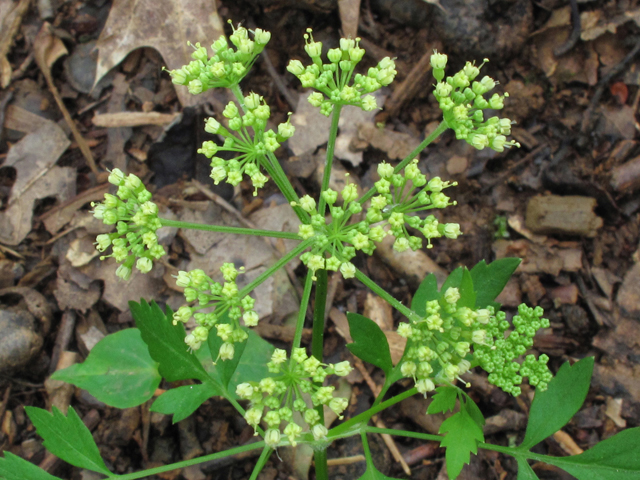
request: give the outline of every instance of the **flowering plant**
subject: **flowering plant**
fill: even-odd
[[[108,179],[118,190],[93,207],[93,215],[117,230],[97,237],[97,249],[121,264],[116,275],[128,281],[134,267],[146,274],[165,253],[155,232],[161,227],[175,227],[297,240],[299,244],[246,286],[240,289],[235,281],[244,271],[227,262],[220,268],[223,281],[216,281],[202,270],[180,271],[175,282],[184,292],[185,304],[174,312],[144,301],[130,304],[137,328],[111,334],[94,347],[86,361],[53,375],[85,389],[105,403],[122,408],[137,406],[152,398],[162,378],[170,382],[192,380],[192,384],[168,390],[155,399],[151,410],[172,415],[174,423],[187,417],[212,395],[227,399],[262,439],[222,452],[135,473],[113,474],[104,462],[89,432],[71,406],[67,415],[27,406],[27,413],[50,451],[72,464],[122,480],[135,479],[254,449],[263,450],[250,478],[255,480],[272,453],[283,446],[309,445],[314,448],[316,479],[328,479],[327,448],[335,439],[360,435],[367,465],[362,479],[386,479],[375,467],[367,440],[369,434],[382,433],[439,442],[444,447],[448,474],[454,479],[480,447],[516,457],[523,480],[537,478],[527,459],[553,464],[580,478],[637,478],[640,466],[634,451],[640,438],[638,429],[628,429],[576,457],[558,458],[531,452],[531,448],[564,426],[581,406],[587,394],[594,359],[590,358],[561,366],[554,379],[547,365],[548,356],[530,353],[536,331],[550,326],[541,309],[521,305],[511,322],[495,300],[520,262],[512,258],[455,270],[439,288],[434,275],[426,276],[407,307],[362,273],[354,260],[360,251],[367,256],[389,235],[397,252],[431,247],[434,241],[454,240],[463,233],[457,223],[445,223],[429,211],[456,205],[447,194],[456,183],[428,177],[419,169],[418,154],[447,129],[476,148],[500,151],[519,144],[508,140],[512,121],[487,114],[502,107],[506,94],[485,98],[497,84],[470,62],[452,76],[444,76],[448,56],[435,52],[430,59],[436,84],[434,90],[444,121],[406,158],[396,165],[380,162],[374,186],[362,196],[351,182],[339,192],[328,188],[341,109],[348,104],[369,111],[379,108],[371,93],[392,82],[396,74],[394,61],[387,57],[363,74],[355,71],[365,53],[357,39],[344,39],[322,59],[322,46],[308,30],[305,49],[312,63],[291,60],[287,68],[311,92],[307,100],[331,119],[325,169],[319,196],[298,196],[273,153],[296,132],[290,120],[267,130],[270,108],[258,93],[242,94],[239,84],[271,37],[259,28],[252,33],[240,26],[212,44],[213,55],[196,43],[192,63],[170,73],[174,83],[196,95],[211,88],[227,87],[236,95],[217,118],[209,118],[203,127],[221,142],[205,141],[199,151],[211,160],[211,179],[236,186],[247,176],[256,191],[273,180],[302,222],[297,233],[190,224],[161,218],[148,190],[137,177],[114,169]],[[353,312],[348,315],[352,343],[346,345],[352,354],[384,371],[385,383],[368,410],[344,420],[350,401],[336,393],[335,380],[352,372],[351,362],[327,363],[322,354],[328,271],[360,281],[404,316],[396,332],[407,341],[402,358],[394,366],[385,334],[373,321]],[[476,367],[488,373],[488,382],[517,397],[525,377],[536,390],[526,433],[519,447],[484,444],[482,413],[458,382],[465,373]],[[273,348],[251,330],[259,322],[252,291],[296,256],[308,267],[291,350]],[[426,414],[451,412],[436,435],[369,426],[372,416],[415,394],[434,397]],[[8,452],[0,461],[0,478],[48,480],[56,478]],[[314,292],[313,335],[310,351],[301,344],[303,324]],[[332,427],[324,419],[330,410],[344,422]],[[388,398],[389,388],[399,382],[406,390]],[[232,159],[217,157],[218,152],[232,153]]]

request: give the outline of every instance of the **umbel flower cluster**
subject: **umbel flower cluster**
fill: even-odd
[[[116,225],[117,231],[109,234],[98,235],[96,239],[96,247],[100,252],[104,252],[111,246],[112,254],[101,256],[101,260],[112,257],[121,264],[116,272],[117,276],[125,280],[130,278],[134,264],[139,271],[146,274],[152,269],[153,261],[159,259],[166,253],[163,247],[159,245],[156,230],[162,226],[158,216],[158,206],[151,201],[152,195],[145,187],[137,176],[130,174],[126,178],[122,171],[116,168],[109,174],[108,181],[118,187],[116,195],[105,194],[103,203],[92,203],[94,217],[102,220],[105,225]]]
[[[222,36],[211,45],[214,54],[209,56],[206,48],[198,43],[194,46],[195,50],[192,54],[193,61],[179,69],[169,71],[173,84],[187,86],[191,94],[196,95],[212,88],[225,87],[230,87],[239,83],[249,71],[256,58],[262,51],[271,38],[271,34],[258,28],[253,31],[253,40],[250,39],[248,30],[240,26],[235,29],[230,21],[234,33],[228,37],[235,49],[229,45],[226,37]]]
[[[188,272],[180,271],[176,281],[177,286],[184,288],[184,295],[187,302],[194,306],[182,306],[173,315],[174,326],[178,322],[186,323],[193,317],[198,326],[185,338],[185,343],[193,350],[199,349],[202,343],[207,341],[211,329],[215,327],[218,335],[223,341],[219,351],[219,359],[226,360],[232,359],[235,351],[234,344],[245,341],[249,335],[239,326],[239,318],[243,319],[245,326],[252,327],[257,326],[259,318],[257,313],[253,309],[255,300],[247,295],[241,298],[235,281],[239,272],[232,263],[225,263],[220,269],[224,279],[224,283],[215,282],[202,270],[198,269]],[[225,321],[226,313],[231,322]]]
[[[516,361],[533,345],[533,338],[538,329],[549,327],[549,321],[541,317],[543,310],[539,307],[532,309],[523,304],[519,308],[519,315],[512,320],[515,328],[505,339],[505,332],[511,328],[504,312],[495,312],[493,307],[477,309],[457,305],[461,299],[459,288],[449,287],[439,299],[427,301],[425,317],[399,324],[398,334],[408,339],[409,343],[401,367],[402,374],[415,380],[417,390],[421,393],[432,391],[437,384],[451,384],[471,368],[478,365],[490,374],[487,380],[506,392],[517,396],[522,392],[519,386],[525,377],[529,377],[529,383],[544,391],[552,376],[547,366],[548,357],[542,354],[537,361],[533,355],[528,355],[522,364]]]
[[[257,195],[257,189],[263,187],[268,179],[261,171],[260,167],[269,169],[269,160],[266,155],[271,154],[280,147],[281,143],[294,135],[295,127],[288,121],[278,125],[278,131],[266,130],[267,121],[270,116],[270,108],[261,96],[253,92],[243,98],[243,104],[239,110],[234,102],[229,102],[221,114],[228,120],[228,129],[212,117],[208,118],[205,125],[205,131],[212,134],[216,134],[224,138],[224,142],[221,146],[213,141],[204,141],[198,152],[211,159],[211,177],[216,185],[223,181],[235,186],[241,182],[245,173],[249,176],[255,189],[254,195]],[[234,152],[238,155],[228,161],[215,155],[220,151],[229,152]],[[254,136],[249,132],[249,128],[253,128]]]
[[[304,88],[312,88],[317,90],[309,95],[308,100],[314,107],[319,107],[322,114],[329,116],[333,110],[333,105],[352,105],[360,107],[365,111],[372,111],[378,108],[376,100],[371,93],[391,83],[397,74],[394,61],[388,57],[382,59],[376,67],[371,67],[366,75],[354,74],[355,67],[361,61],[366,51],[359,47],[359,38],[354,39],[341,38],[339,48],[330,49],[327,54],[330,63],[323,63],[321,58],[322,50],[322,42],[315,42],[310,28],[305,35],[305,51],[314,63],[305,67],[299,60],[291,60],[286,69],[298,78]]]
[[[299,225],[299,236],[304,239],[315,237],[312,249],[301,256],[301,260],[313,271],[324,269],[335,271],[339,270],[346,279],[355,276],[355,267],[350,261],[359,249],[370,256],[376,248],[375,243],[381,242],[389,233],[396,238],[393,248],[399,252],[409,249],[416,250],[422,247],[423,239],[410,234],[407,226],[422,232],[431,248],[431,240],[442,236],[453,239],[462,234],[458,223],[441,224],[432,214],[422,219],[417,213],[435,208],[442,209],[455,204],[441,191],[458,183],[443,182],[438,176],[427,181],[425,174],[421,173],[415,160],[400,173],[394,173],[394,167],[384,162],[378,165],[379,179],[375,184],[376,195],[360,221],[349,223],[352,217],[363,212],[363,200],[358,198],[357,185],[348,183],[339,194],[330,188],[322,192],[322,197],[329,207],[330,217],[319,215],[314,199],[306,194],[297,204],[310,214],[310,223]],[[337,204],[340,197],[342,204]]]
[[[294,348],[289,362],[285,350],[275,349],[268,366],[270,372],[275,375],[263,379],[259,382],[250,382],[242,383],[237,386],[236,393],[241,399],[249,400],[251,405],[244,416],[248,424],[256,430],[262,420],[268,425],[264,440],[269,447],[274,448],[280,443],[282,434],[287,435],[290,445],[296,446],[297,440],[307,427],[312,433],[315,440],[323,440],[329,431],[321,422],[321,418],[315,407],[327,406],[340,417],[348,405],[348,399],[333,396],[335,388],[331,386],[321,386],[328,375],[346,376],[353,370],[347,360],[334,365],[322,363],[314,357],[309,357],[304,348]]]
[[[488,146],[498,152],[503,152],[505,147],[520,146],[516,141],[507,141],[506,136],[511,134],[511,120],[495,116],[484,120],[484,110],[501,110],[504,106],[504,99],[508,94],[500,95],[495,92],[488,100],[483,97],[496,86],[496,81],[486,75],[479,81],[474,80],[479,76],[481,67],[489,60],[485,59],[479,67],[467,62],[464,68],[458,72],[452,77],[448,77],[443,81],[445,75],[444,71],[448,58],[445,54],[434,52],[430,59],[434,77],[438,82],[435,87],[434,94],[443,113],[444,119],[448,126],[454,130],[458,139],[463,139],[476,148],[481,150]]]

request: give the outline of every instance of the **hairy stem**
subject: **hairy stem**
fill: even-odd
[[[318,270],[316,273],[316,285],[314,303],[312,340],[312,355],[321,362],[323,361],[324,333],[325,321],[325,311],[327,295],[328,281],[327,270]],[[326,449],[316,451],[314,455],[316,474],[317,480],[328,480],[328,471]],[[320,424],[324,426],[324,409],[322,404],[315,408],[320,417]]]
[[[366,432],[371,433],[387,434],[395,436],[401,436],[431,441],[435,441],[439,442],[443,440],[445,436],[426,434],[401,430],[382,428],[367,426],[365,429]]]
[[[330,179],[333,161],[339,121],[342,105],[334,105],[326,155],[326,159],[321,187],[321,193],[328,188]],[[324,215],[326,203],[321,194],[319,201],[318,211],[320,215]]]
[[[259,474],[262,470],[266,464],[273,450],[270,448],[265,446],[263,451],[260,456],[254,468],[249,480],[256,480]]]
[[[287,263],[300,254],[313,243],[313,239],[309,239],[302,242],[295,248],[286,254],[281,258],[278,261],[250,283],[239,291],[238,297],[242,298],[249,293]]]
[[[122,475],[117,475],[109,478],[114,478],[118,480],[134,480],[147,477],[158,474],[181,468],[183,468],[213,460],[265,447],[264,440],[224,451],[196,458],[175,463],[138,472]]]
[[[379,296],[388,302],[393,307],[409,319],[420,320],[417,314],[397,300],[357,268],[355,277],[359,280]]]
[[[301,300],[301,304],[296,325],[296,328],[292,345],[292,348],[299,348],[301,344],[302,334],[307,309],[310,298],[312,286],[313,286],[313,272],[309,269],[306,279],[302,297]]]
[[[294,232],[286,232],[267,230],[254,229],[216,225],[201,224],[197,223],[179,221],[160,218],[161,223],[163,227],[173,227],[185,229],[190,229],[215,232],[266,237],[290,239],[293,240],[301,240],[298,234]]]
[[[405,399],[408,398],[417,393],[417,389],[415,387],[385,401],[350,419],[338,426],[331,429],[328,436],[331,437],[339,437],[358,425],[368,422],[371,417],[381,411],[400,402]]]
[[[428,136],[401,162],[394,168],[394,172],[397,173],[417,157],[419,153],[423,150],[430,144],[440,135],[449,128],[446,122],[443,120],[433,132]],[[374,187],[364,194],[359,203],[363,204],[378,192]]]

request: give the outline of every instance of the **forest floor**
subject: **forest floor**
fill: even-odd
[[[277,154],[298,193],[317,194],[322,173],[329,120],[310,107],[298,82],[285,68],[291,57],[305,61],[303,35],[309,26],[326,47],[336,47],[341,35],[359,36],[367,53],[360,67],[365,70],[387,56],[397,59],[397,80],[379,94],[383,110],[369,114],[346,108],[339,132],[334,186],[350,181],[365,189],[373,185],[377,162],[402,160],[441,121],[428,59],[434,48],[449,54],[451,70],[489,58],[481,71],[499,81],[498,90],[511,94],[501,115],[516,121],[512,137],[522,145],[499,154],[489,149],[478,151],[447,132],[419,156],[422,172],[459,183],[447,193],[458,202],[440,217],[447,222],[458,222],[464,235],[456,240],[435,240],[433,248],[397,255],[387,246],[358,261],[358,267],[406,305],[427,273],[441,280],[455,268],[517,255],[522,263],[498,300],[511,315],[520,303],[543,307],[552,324],[535,338],[534,351],[547,354],[553,371],[566,361],[595,356],[593,384],[583,408],[565,429],[564,441],[552,438],[537,448],[553,455],[575,454],[625,428],[640,426],[640,159],[638,111],[640,100],[640,7],[637,0],[567,3],[561,0],[441,0],[247,0],[214,2],[159,0],[64,2],[0,0],[0,124],[0,449],[28,459],[63,479],[98,479],[47,454],[23,407],[74,406],[92,432],[111,471],[126,473],[222,450],[251,441],[253,431],[228,403],[213,398],[192,415],[173,426],[170,417],[148,411],[151,402],[121,411],[107,406],[84,391],[48,378],[56,370],[81,361],[105,335],[134,326],[127,302],[144,298],[177,308],[185,301],[173,278],[179,269],[215,268],[230,260],[256,275],[291,246],[287,242],[167,229],[161,240],[170,253],[149,275],[134,275],[128,284],[116,279],[113,259],[101,262],[93,244],[95,235],[107,231],[90,213],[90,205],[110,190],[104,171],[115,167],[139,175],[150,187],[163,216],[181,220],[297,231],[296,218],[271,181],[254,197],[251,184],[213,186],[207,160],[196,152],[204,139],[204,118],[219,114],[231,97],[224,90],[191,98],[183,87],[175,88],[163,67],[176,68],[189,61],[186,40],[208,44],[214,39],[197,37],[223,27],[230,34],[228,19],[272,31],[272,40],[241,88],[264,95],[276,125],[291,115],[298,132]],[[393,354],[403,351],[394,330],[402,317],[358,281],[331,276],[325,355],[331,362],[353,358],[344,345],[348,334],[345,312],[361,312],[388,332]],[[533,389],[514,399],[492,386],[481,373],[473,374],[469,392],[488,419],[485,434],[489,442],[507,444],[522,438]],[[295,265],[257,292],[263,319],[257,332],[279,347],[289,343],[306,267]],[[395,440],[404,468],[381,438],[371,435],[378,469],[396,478],[447,479],[439,445],[407,439]],[[388,427],[436,433],[443,418],[424,415],[429,401],[417,395],[378,417]],[[156,476],[191,480],[248,478],[256,458],[238,456]],[[381,372],[356,362],[357,367],[338,388],[351,399],[348,417],[366,409],[383,380]],[[281,449],[258,477],[264,480],[314,478],[309,451]],[[345,439],[329,448],[330,478],[355,480],[365,472],[360,441]],[[459,477],[465,479],[516,479],[515,460],[482,450]],[[533,466],[540,478],[570,478],[567,474],[542,464]]]

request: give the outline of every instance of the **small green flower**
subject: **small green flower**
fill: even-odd
[[[193,61],[179,69],[168,71],[174,84],[188,86],[190,93],[199,94],[212,88],[223,87],[231,87],[238,84],[245,76],[270,39],[271,34],[261,29],[257,29],[253,32],[254,40],[249,39],[248,30],[240,26],[236,28],[232,24],[233,32],[229,39],[235,49],[231,47],[224,36],[215,41],[211,47],[213,55],[209,56],[206,48],[197,43],[193,45],[194,51],[192,55]]]
[[[317,386],[330,374],[346,376],[352,369],[348,362],[342,362],[335,365],[321,363],[314,357],[309,357],[303,348],[294,348],[289,361],[284,350],[275,348],[268,366],[269,370],[273,375],[258,382],[247,382],[239,384],[236,388],[236,394],[242,399],[250,401],[251,405],[245,414],[245,421],[255,429],[263,419],[269,427],[265,435],[265,442],[274,448],[281,442],[281,432],[286,436],[291,445],[294,446],[306,427],[312,432],[315,440],[325,439],[328,432],[324,426],[320,424],[320,417],[315,407],[326,405],[340,417],[348,405],[348,399],[334,397],[334,386]],[[282,431],[280,427],[283,422],[288,422]],[[294,417],[293,412],[300,412],[299,416]]]
[[[474,80],[478,76],[482,67],[489,60],[485,59],[479,67],[468,62],[463,69],[444,81],[444,71],[448,56],[434,52],[431,58],[434,76],[438,82],[435,87],[434,94],[443,112],[444,119],[448,126],[454,130],[457,139],[463,139],[479,150],[489,147],[498,152],[503,152],[505,147],[520,146],[518,142],[505,140],[510,133],[511,120],[492,117],[485,121],[483,110],[488,109],[498,110],[504,108],[504,100],[509,94],[500,95],[495,92],[487,101],[483,96],[495,87],[496,81],[487,76],[483,77],[480,81]]]
[[[117,231],[109,234],[101,234],[96,237],[96,249],[102,253],[112,246],[112,254],[100,256],[102,260],[112,257],[122,264],[116,271],[116,275],[124,280],[128,280],[131,276],[133,266],[143,273],[147,273],[152,269],[153,261],[159,259],[166,253],[163,247],[158,244],[157,229],[162,226],[158,217],[158,206],[151,201],[151,195],[146,189],[138,177],[132,174],[125,176],[123,172],[115,168],[108,177],[109,182],[118,187],[116,195],[105,194],[104,203],[92,203],[94,217],[102,220],[106,225],[117,225]]]
[[[176,278],[176,285],[183,288],[186,301],[191,304],[197,301],[197,305],[180,307],[173,315],[173,324],[186,323],[193,317],[198,327],[185,338],[185,342],[193,350],[197,350],[203,341],[206,341],[210,330],[215,326],[217,334],[224,342],[218,353],[218,358],[224,361],[232,359],[235,351],[234,343],[244,342],[247,338],[247,333],[240,327],[239,320],[243,319],[245,326],[252,327],[257,326],[259,318],[257,313],[253,309],[255,300],[247,296],[241,299],[238,295],[239,291],[235,281],[239,273],[243,273],[243,267],[238,271],[232,263],[226,263],[220,268],[224,281],[223,283],[213,281],[203,270],[197,269],[188,272],[180,271]],[[229,319],[228,324],[224,318],[225,313]]]
[[[371,95],[367,95],[392,82],[397,74],[394,61],[387,57],[376,66],[369,69],[367,75],[354,74],[356,66],[362,59],[365,53],[364,49],[359,47],[360,39],[340,39],[340,48],[330,49],[327,54],[329,63],[325,64],[321,61],[322,43],[313,40],[312,32],[309,28],[304,36],[306,44],[305,50],[312,60],[312,64],[305,67],[299,60],[291,60],[286,69],[298,78],[304,88],[313,88],[317,90],[307,98],[311,105],[320,108],[322,114],[329,116],[333,112],[333,105],[352,105],[360,107],[366,111],[372,111],[378,108],[376,99]]]

